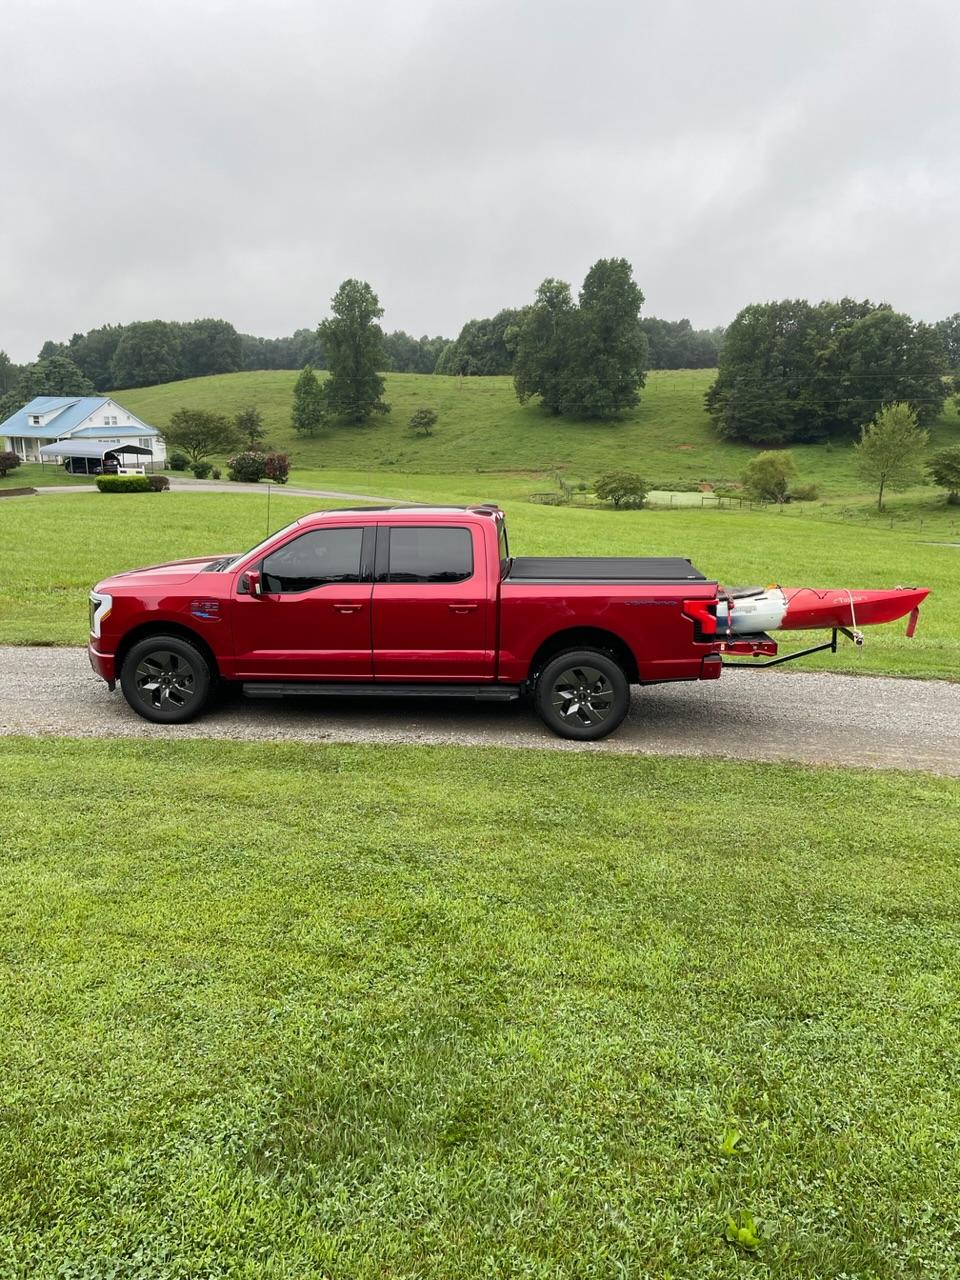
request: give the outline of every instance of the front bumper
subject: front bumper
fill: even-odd
[[[115,658],[113,654],[102,652],[95,647],[94,639],[92,635],[88,641],[87,651],[90,663],[95,673],[109,684],[112,690],[116,682]]]

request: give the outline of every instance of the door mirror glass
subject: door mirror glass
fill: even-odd
[[[247,594],[258,597],[262,595],[262,583],[260,571],[250,570],[241,575],[239,586],[240,593]]]

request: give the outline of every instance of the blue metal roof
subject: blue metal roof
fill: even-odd
[[[155,436],[159,434],[156,429],[150,426],[136,426],[129,423],[116,426],[97,426],[83,427],[73,433],[71,439],[86,438],[116,438],[126,436]]]
[[[94,413],[110,402],[110,397],[41,397],[35,398],[0,424],[0,436],[15,436],[27,439],[49,439],[68,434]],[[94,426],[83,429],[84,434],[117,435],[123,430],[130,431],[133,425],[124,423],[122,427]],[[34,426],[29,423],[30,415],[54,414],[44,425]],[[154,429],[145,426],[134,428],[137,434],[154,433]]]

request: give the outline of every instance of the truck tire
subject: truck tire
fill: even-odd
[[[628,679],[622,668],[608,653],[598,650],[570,650],[553,657],[539,674],[535,684],[534,701],[537,712],[548,727],[560,737],[585,741],[605,737],[619,727],[629,710],[630,688]]]
[[[214,680],[208,661],[197,647],[177,635],[151,635],[133,645],[123,660],[120,675],[121,689],[130,707],[145,719],[161,724],[177,724],[189,721],[202,712],[209,702]]]

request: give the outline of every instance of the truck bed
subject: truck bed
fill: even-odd
[[[503,583],[530,584],[581,584],[595,582],[600,583],[641,584],[703,582],[708,580],[688,559],[676,557],[518,557],[511,562]]]

